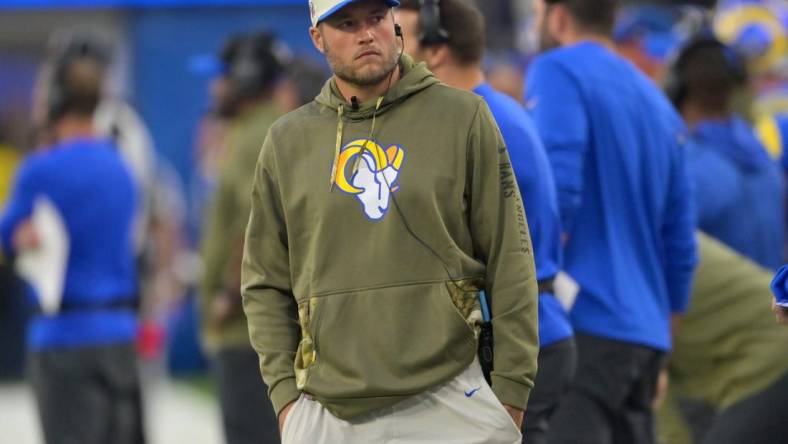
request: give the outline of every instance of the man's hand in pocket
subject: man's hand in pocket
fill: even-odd
[[[504,404],[504,407],[509,414],[512,418],[515,424],[517,425],[518,429],[521,429],[524,416],[524,411],[520,409]]]
[[[280,437],[282,435],[283,431],[284,424],[287,417],[287,416],[294,405],[296,401],[292,401],[283,408],[279,414],[278,420],[279,424]]]

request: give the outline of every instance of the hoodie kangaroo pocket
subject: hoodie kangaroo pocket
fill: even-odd
[[[430,387],[450,379],[463,370],[472,362],[476,351],[476,334],[463,312],[468,310],[457,306],[445,282],[438,282],[362,290],[318,297],[312,306],[307,330],[314,348],[314,362],[304,370],[307,374],[304,390],[323,400],[340,399],[397,397],[421,392]]]

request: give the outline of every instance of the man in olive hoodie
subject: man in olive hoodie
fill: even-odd
[[[390,8],[399,2],[393,0],[311,1],[313,43],[326,57],[334,73],[316,100],[276,121],[264,141],[255,175],[242,269],[242,296],[252,344],[260,356],[261,371],[282,427],[283,442],[409,442],[519,443],[519,427],[537,367],[537,289],[530,239],[522,203],[505,146],[488,109],[481,97],[440,84],[423,64],[417,65],[401,52]],[[478,330],[481,317],[478,295],[484,289],[493,310],[494,367],[488,387],[476,358]]]

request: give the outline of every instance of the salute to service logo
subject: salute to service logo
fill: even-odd
[[[358,139],[348,143],[342,148],[338,162],[336,184],[339,189],[348,194],[352,194],[361,202],[365,215],[371,220],[377,221],[384,217],[389,207],[390,194],[395,192],[400,188],[396,184],[399,173],[405,158],[405,151],[401,146],[392,145],[384,150],[379,144],[372,140],[366,139]]]

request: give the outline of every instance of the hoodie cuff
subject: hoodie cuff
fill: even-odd
[[[295,377],[280,380],[275,386],[270,388],[269,393],[269,397],[272,403],[278,419],[279,414],[288,404],[297,400],[301,393],[296,386]]]
[[[525,410],[526,408],[532,387],[524,384],[518,383],[506,378],[494,374],[491,375],[492,387],[493,392],[502,404]]]

